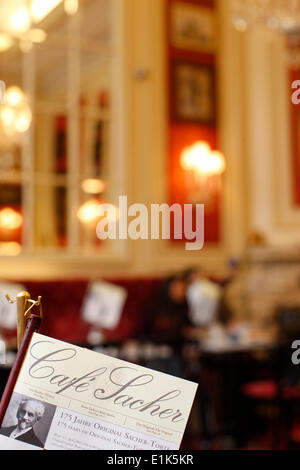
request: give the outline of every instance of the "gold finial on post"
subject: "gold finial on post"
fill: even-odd
[[[40,306],[40,317],[42,317],[42,311],[41,296],[39,296],[37,301],[30,299],[30,293],[26,291],[21,291],[17,296],[16,300],[11,299],[8,294],[6,297],[9,303],[17,303],[17,346],[19,350],[23,338],[26,326],[28,314],[31,309],[35,306]]]
[[[1,426],[12,396],[16,382],[18,377],[33,334],[39,330],[42,318],[42,313],[41,296],[39,296],[37,301],[30,299],[30,294],[25,291],[19,293],[16,299],[11,299],[8,294],[6,297],[9,303],[17,303],[17,308],[18,320],[17,324],[18,328],[18,352],[7,382],[4,392],[3,392],[0,404],[0,426]],[[39,306],[39,314],[31,313],[32,307]]]

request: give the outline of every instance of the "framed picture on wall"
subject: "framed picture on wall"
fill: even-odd
[[[171,45],[177,48],[209,53],[214,53],[216,49],[216,30],[215,11],[211,8],[193,4],[178,1],[173,3],[171,9],[171,26],[170,24]]]
[[[215,124],[216,120],[216,98],[215,71],[215,67],[202,64],[187,62],[174,62],[171,67],[171,78],[172,82],[171,87],[172,91],[171,106],[172,110],[171,114],[174,121],[199,123],[199,124],[210,125]]]

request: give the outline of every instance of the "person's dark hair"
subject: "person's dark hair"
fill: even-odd
[[[174,303],[170,296],[170,290],[172,286],[173,283],[177,281],[185,283],[186,282],[184,278],[181,274],[177,274],[179,275],[174,275],[170,276],[164,280],[162,282],[157,292],[156,301],[157,303],[162,304],[167,304]]]

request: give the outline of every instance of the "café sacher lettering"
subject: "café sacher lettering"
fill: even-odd
[[[150,373],[142,373],[130,365],[122,366],[110,369],[104,365],[78,377],[71,377],[57,372],[55,365],[60,363],[64,363],[64,370],[68,370],[68,362],[75,358],[77,354],[77,350],[71,347],[55,349],[45,355],[45,345],[56,344],[49,341],[39,341],[31,345],[29,352],[30,356],[34,361],[28,371],[30,377],[36,380],[46,381],[56,387],[55,394],[62,394],[68,390],[72,390],[79,394],[90,390],[94,399],[104,402],[110,402],[116,406],[127,408],[165,420],[175,423],[183,421],[183,414],[180,409],[172,408],[172,401],[183,393],[179,389],[171,390],[150,400],[146,401],[143,398],[143,389],[151,384],[153,390],[154,375]],[[100,377],[105,385],[108,381],[109,386],[95,387],[96,380]]]

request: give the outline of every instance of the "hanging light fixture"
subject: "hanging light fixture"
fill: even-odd
[[[0,127],[4,135],[8,137],[13,139],[17,139],[20,134],[22,134],[28,130],[30,126],[32,118],[32,114],[25,95],[19,87],[15,86],[11,86],[6,90],[5,97],[5,104],[0,106]]]
[[[0,53],[8,49],[17,41],[22,52],[28,52],[32,47],[34,43],[39,43],[45,41],[47,35],[45,31],[35,27],[40,22],[65,0],[2,0],[0,3]],[[66,0],[64,3],[66,13],[73,14],[78,10],[79,4],[78,0]]]
[[[2,0],[0,3],[0,53],[8,49],[18,40],[21,51],[25,53],[30,51],[35,43],[39,43],[45,41],[47,35],[45,31],[35,27],[40,22],[56,8],[63,3],[66,14],[71,15],[76,14],[79,8],[79,0],[33,0],[29,1],[25,0]]]

